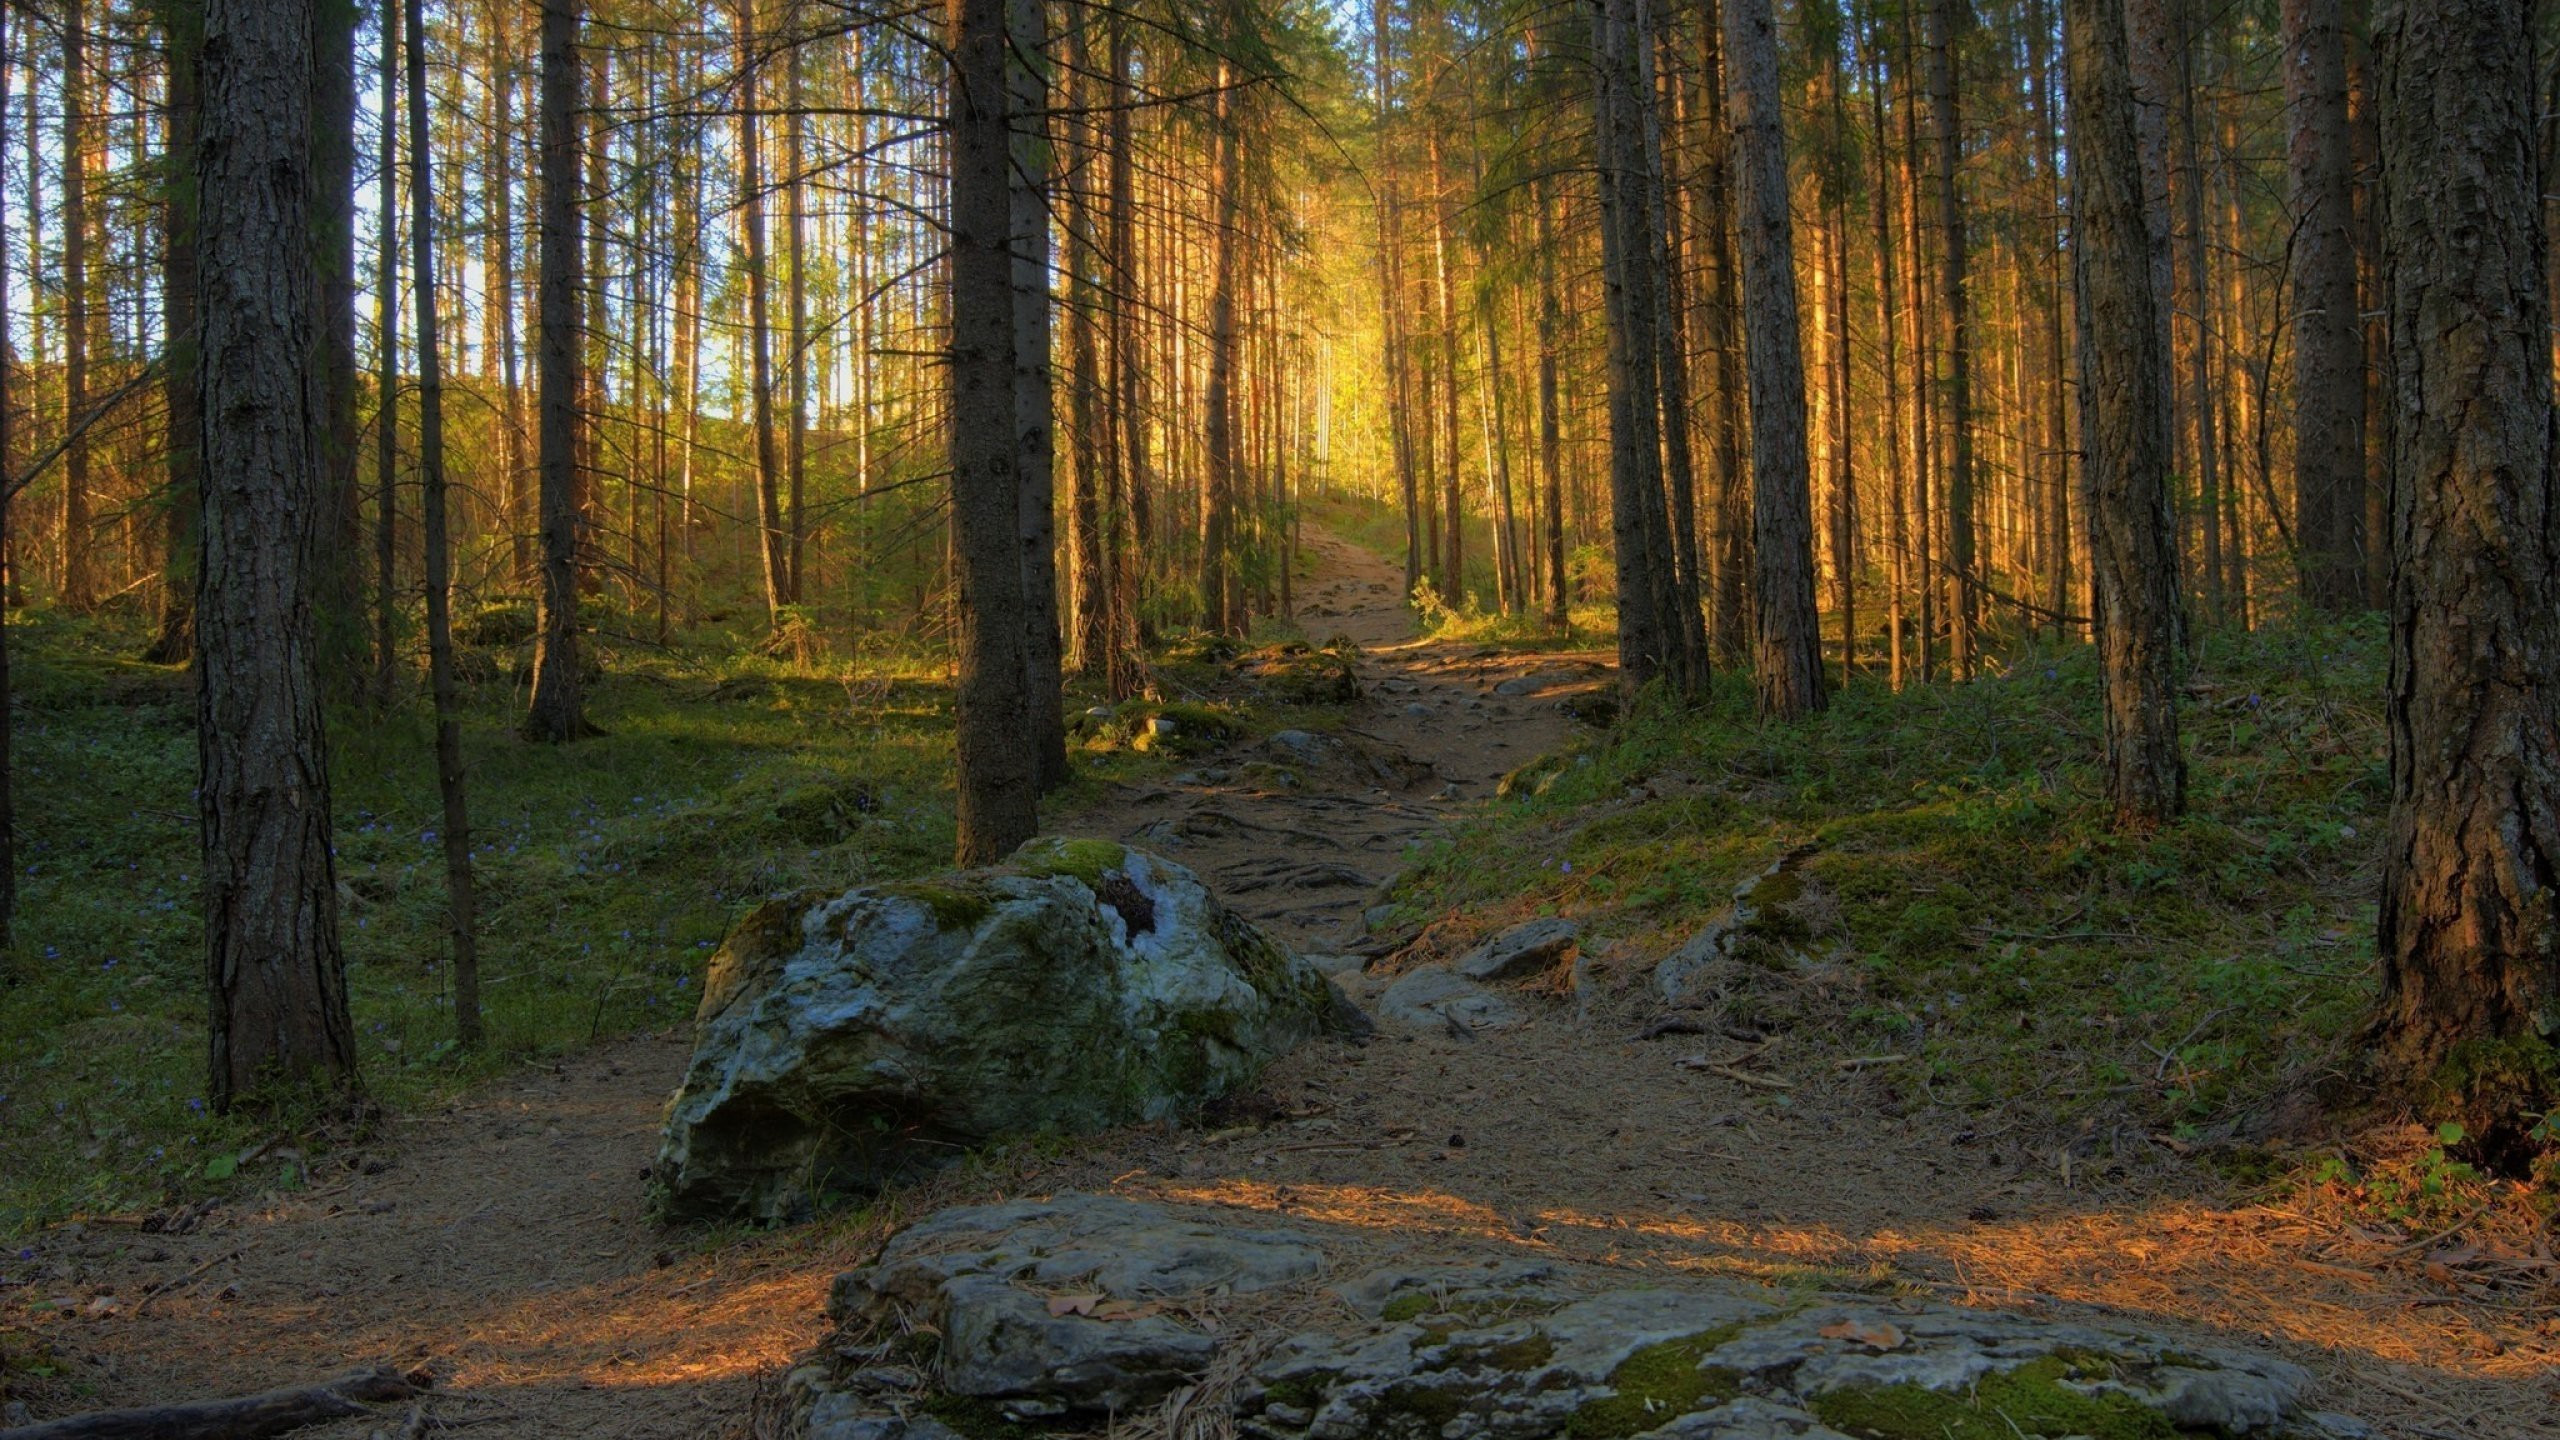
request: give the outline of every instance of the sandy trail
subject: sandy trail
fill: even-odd
[[[375,1362],[430,1366],[440,1379],[433,1413],[489,1436],[703,1437],[740,1431],[763,1382],[818,1338],[823,1290],[900,1216],[956,1200],[1084,1188],[1288,1213],[1399,1249],[1516,1250],[1649,1272],[1722,1272],[1803,1284],[1871,1286],[2139,1324],[2220,1343],[2274,1346],[2320,1376],[2320,1401],[2411,1436],[2560,1437],[2559,1323],[2428,1285],[2414,1271],[2331,1264],[2331,1231],[2284,1208],[2218,1205],[2173,1167],[2073,1168],[1958,1111],[1908,1106],[1888,1071],[1841,1070],[1814,1049],[1772,1056],[1793,1087],[1754,1086],[1675,1064],[1714,1040],[1639,1040],[1641,956],[1600,954],[1601,1004],[1522,991],[1529,1024],[1494,1035],[1311,1045],[1266,1077],[1266,1124],[1113,1132],[1051,1159],[1012,1157],[890,1199],[866,1215],[765,1235],[658,1228],[642,1210],[659,1109],[688,1053],[681,1035],[638,1036],[491,1086],[444,1113],[400,1118],[382,1144],[324,1167],[311,1190],[227,1204],[186,1235],[97,1223],[52,1232],[29,1265],[40,1280],[0,1303],[72,1302],[33,1320],[84,1390],[62,1409],[235,1393]],[[1387,563],[1318,535],[1319,573],[1300,605],[1310,633],[1358,640],[1367,691],[1342,733],[1392,774],[1329,760],[1276,784],[1251,747],[1204,759],[1177,781],[1127,792],[1057,828],[1153,845],[1203,873],[1244,911],[1302,950],[1337,951],[1358,941],[1375,886],[1517,764],[1561,743],[1570,728],[1555,699],[1606,683],[1605,655],[1508,654],[1416,640]],[[400,1432],[394,1416],[303,1432],[324,1438]]]

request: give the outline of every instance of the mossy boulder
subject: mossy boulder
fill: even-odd
[[[1251,652],[1237,659],[1235,668],[1271,698],[1283,704],[1300,705],[1349,704],[1360,699],[1362,692],[1354,666],[1356,648],[1317,650],[1301,642],[1290,642]]]
[[[1039,838],[1002,865],[936,879],[778,898],[745,917],[716,956],[704,988],[695,1056],[668,1108],[656,1175],[670,1217],[797,1218],[830,1193],[868,1193],[1004,1135],[1083,1132],[1180,1113],[1249,1083],[1270,1059],[1349,1018],[1328,981],[1225,907],[1184,867],[1110,842]]]

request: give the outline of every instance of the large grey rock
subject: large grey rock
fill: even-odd
[[[1545,970],[1579,938],[1580,927],[1570,920],[1548,917],[1509,926],[1473,949],[1456,963],[1455,974],[1473,981],[1515,980]]]
[[[1391,984],[1376,1002],[1375,1013],[1380,1021],[1414,1033],[1471,1036],[1478,1031],[1514,1028],[1525,1018],[1509,1001],[1439,965],[1425,965],[1406,973]]]
[[[868,1191],[1003,1134],[1088,1131],[1175,1114],[1248,1083],[1271,1058],[1352,1018],[1330,983],[1221,904],[1189,870],[1158,857],[1107,842],[1036,839],[1004,865],[920,883],[867,886],[837,895],[805,894],[767,903],[741,923],[713,963],[698,1016],[699,1038],[686,1078],[669,1103],[656,1174],[672,1216],[795,1217],[828,1190]]]
[[[1120,1412],[1160,1397],[1206,1369],[1217,1352],[1217,1339],[1184,1320],[1151,1308],[1156,1301],[1264,1290],[1308,1280],[1319,1274],[1325,1259],[1310,1234],[1288,1227],[1224,1222],[1213,1215],[1106,1197],[1068,1194],[1054,1200],[946,1210],[895,1236],[872,1265],[837,1277],[829,1309],[841,1324],[928,1326],[942,1337],[936,1376],[946,1393],[993,1401],[1014,1417]],[[1075,1304],[1052,1304],[1059,1295],[1078,1297]],[[1120,1302],[1118,1311],[1103,1310],[1096,1301]]]
[[[946,1210],[892,1238],[875,1264],[838,1278],[830,1307],[848,1335],[938,1337],[931,1388],[1007,1417],[1079,1424],[1158,1401],[1220,1363],[1249,1366],[1219,1421],[1256,1440],[1589,1440],[1872,1440],[1878,1436],[2100,1436],[2168,1440],[2187,1433],[2271,1440],[2362,1440],[2357,1422],[2301,1407],[2308,1374],[2281,1360],[2131,1332],[1932,1304],[1798,1296],[1730,1279],[1629,1287],[1627,1274],[1527,1259],[1419,1261],[1338,1281],[1332,1327],[1288,1336],[1200,1329],[1154,1301],[1312,1285],[1323,1278],[1325,1233],[1309,1224],[1096,1196]],[[943,1440],[904,1415],[931,1412],[910,1371],[857,1360],[853,1368],[804,1365],[789,1377],[795,1409],[827,1440]]]
[[[1843,1435],[2012,1433],[2025,1436],[2334,1435],[2334,1422],[2300,1408],[2307,1372],[2270,1358],[2174,1346],[2155,1337],[1940,1306],[1818,1305],[1789,1311],[1774,1293],[1730,1282],[1666,1289],[1607,1290],[1569,1303],[1491,1288],[1432,1291],[1428,1303],[1387,1304],[1366,1331],[1291,1337],[1256,1368],[1238,1402],[1238,1429],[1264,1440],[1347,1440],[1371,1436],[1445,1440],[1543,1440],[1547,1437],[1648,1435],[1670,1440],[1832,1440]]]

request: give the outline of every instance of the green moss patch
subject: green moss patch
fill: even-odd
[[[1969,1392],[1938,1391],[1915,1385],[1850,1387],[1812,1398],[1809,1407],[1825,1424],[1861,1440],[2009,1440],[2074,1437],[2090,1440],[2181,1440],[2181,1431],[2161,1414],[2120,1393],[2093,1393],[2066,1382],[2107,1377],[2113,1366],[2102,1357],[2053,1356],[1981,1379]]]
[[[1008,861],[1011,867],[1036,876],[1070,876],[1097,890],[1107,873],[1124,868],[1127,862],[1127,848],[1114,842],[1082,838],[1042,837],[1025,843]]]
[[[1739,1374],[1728,1369],[1701,1366],[1704,1357],[1739,1334],[1738,1324],[1639,1348],[1613,1369],[1607,1380],[1614,1394],[1586,1402],[1568,1418],[1564,1433],[1579,1440],[1614,1440],[1659,1427],[1675,1416],[1739,1396]]]

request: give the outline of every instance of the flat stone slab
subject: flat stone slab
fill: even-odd
[[[1557,918],[1541,918],[1508,927],[1476,947],[1457,962],[1454,972],[1465,979],[1482,982],[1519,979],[1544,971],[1579,939],[1580,929],[1573,921]]]
[[[1663,1284],[1619,1272],[1534,1261],[1411,1263],[1333,1281],[1337,1323],[1282,1338],[1194,1322],[1178,1299],[1323,1282],[1328,1238],[1315,1224],[1086,1194],[945,1211],[895,1236],[875,1264],[838,1278],[830,1308],[849,1336],[905,1336],[864,1349],[841,1339],[789,1377],[796,1410],[819,1440],[943,1440],[952,1414],[1093,1428],[1197,1381],[1234,1347],[1255,1360],[1222,1401],[1237,1433],[1265,1440],[1600,1440],[1638,1435],[1653,1440],[2177,1440],[2201,1434],[2269,1440],[2366,1440],[2369,1428],[2304,1406],[2309,1373],[2282,1359],[2118,1329],[1921,1302],[1815,1295],[1721,1278]],[[874,1353],[921,1338],[934,1352],[890,1365]]]
[[[1391,984],[1376,1002],[1376,1017],[1383,1023],[1417,1034],[1471,1035],[1479,1031],[1509,1029],[1523,1023],[1524,1015],[1507,1000],[1443,966],[1425,965],[1406,973]]]

